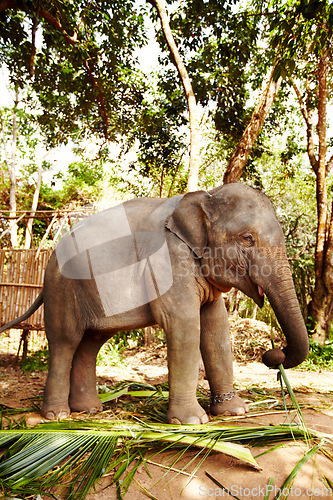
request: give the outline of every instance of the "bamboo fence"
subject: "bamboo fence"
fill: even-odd
[[[77,222],[95,211],[93,207],[86,207],[70,210],[59,210],[55,212],[51,210],[21,211],[16,211],[16,224],[23,224],[31,218],[37,217],[46,220],[48,227],[37,249],[18,249],[6,248],[0,249],[0,326],[22,315],[32,305],[42,288],[46,266],[53,249],[43,249],[44,242],[49,239],[53,248],[64,233]],[[29,318],[15,327],[20,329],[31,330],[44,330],[44,320],[43,307],[41,307]],[[9,211],[0,210],[0,230],[3,229],[0,235],[0,241],[11,232],[9,222],[13,220]]]
[[[43,286],[44,275],[46,266],[52,251],[51,249],[43,249],[38,251],[34,249],[0,249],[0,326],[11,320],[16,318],[23,314],[33,303],[40,292]],[[44,329],[44,320],[43,307],[41,307],[29,318],[15,327],[30,330],[40,330]]]

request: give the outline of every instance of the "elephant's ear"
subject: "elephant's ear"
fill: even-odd
[[[177,207],[168,219],[166,223],[166,227],[175,234],[190,247],[200,259],[203,255],[204,250],[207,245],[208,241],[207,231],[209,223],[211,208],[212,196],[205,191],[189,192],[182,198]]]

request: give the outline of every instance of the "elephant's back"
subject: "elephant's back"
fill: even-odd
[[[159,231],[163,230],[167,219],[175,209],[184,195],[179,195],[169,198],[140,198],[129,200],[123,204],[125,209],[126,215],[133,232],[140,231]]]
[[[65,278],[80,280],[89,280],[97,276],[104,275],[116,269],[125,268],[138,258],[143,253],[145,257],[154,253],[163,246],[165,239],[165,222],[168,216],[174,211],[182,196],[177,196],[169,199],[140,198],[132,200],[92,215],[81,221],[63,236],[56,248],[52,260],[56,260],[58,268],[54,273],[59,272]]]

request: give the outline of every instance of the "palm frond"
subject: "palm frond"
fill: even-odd
[[[202,425],[175,426],[168,424],[149,424],[142,422],[97,420],[93,421],[74,420],[42,424],[32,429],[10,430],[0,431],[0,447],[8,447],[0,463],[0,481],[5,489],[17,493],[35,492],[38,484],[38,491],[46,491],[62,482],[68,489],[67,498],[84,498],[93,484],[107,472],[114,471],[113,482],[116,483],[122,477],[122,488],[125,493],[138,467],[142,462],[147,452],[159,448],[158,452],[175,447],[185,449],[194,446],[206,450],[212,450],[224,453],[237,458],[255,467],[260,468],[250,451],[239,442],[260,444],[289,439],[305,439],[304,429],[296,425],[248,427],[225,426],[208,424]],[[314,431],[309,431],[314,438],[331,437]],[[128,465],[134,462],[134,466],[128,474]]]
[[[117,484],[118,498],[122,497],[127,491],[139,466],[160,454],[172,451],[171,464],[167,469],[171,471],[188,450],[196,447],[199,451],[187,463],[179,473],[188,468],[195,460],[199,462],[195,470],[200,466],[211,451],[225,453],[259,469],[256,460],[246,446],[271,446],[266,452],[272,451],[288,440],[300,440],[309,445],[310,441],[326,441],[333,445],[332,435],[307,429],[295,397],[282,369],[282,375],[299,417],[300,424],[292,423],[278,425],[241,427],[233,425],[223,425],[214,419],[207,425],[173,425],[162,423],[168,398],[167,386],[154,387],[148,384],[136,384],[132,382],[121,382],[101,396],[102,401],[112,404],[115,399],[121,400],[119,414],[123,418],[108,420],[104,419],[74,420],[45,423],[29,430],[23,422],[10,425],[8,430],[0,430],[0,447],[6,450],[0,460],[0,481],[3,491],[23,496],[44,493],[55,487],[65,488],[67,499],[84,499],[91,487],[105,474],[111,474],[113,484]],[[291,473],[290,480],[317,449],[313,448]],[[276,399],[266,392],[260,392],[261,403],[265,399],[276,408]],[[197,398],[209,401],[205,391],[201,391]],[[320,451],[333,460],[328,450],[321,446]],[[224,418],[224,423],[236,417]],[[131,404],[135,411],[130,412]]]

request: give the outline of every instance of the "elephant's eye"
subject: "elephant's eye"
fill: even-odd
[[[250,234],[245,234],[244,236],[243,234],[243,239],[244,243],[248,246],[253,246],[255,243],[253,236]]]

